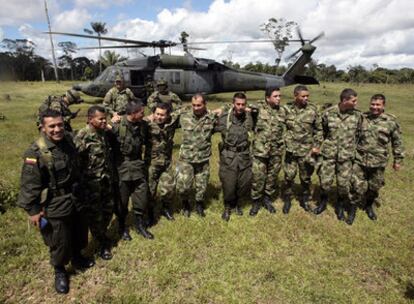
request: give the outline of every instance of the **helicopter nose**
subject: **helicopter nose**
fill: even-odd
[[[81,84],[74,84],[72,88],[77,91],[82,91],[82,87]]]

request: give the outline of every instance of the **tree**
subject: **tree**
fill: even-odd
[[[119,54],[115,53],[115,51],[110,51],[108,50],[104,52],[104,56],[100,57],[100,62],[106,67],[110,66],[122,61],[127,60],[127,58],[122,56]]]
[[[100,38],[102,34],[106,34],[108,31],[108,29],[106,27],[106,23],[102,22],[92,22],[90,23],[92,30],[88,29],[85,28],[84,31],[89,34],[93,34],[94,31],[98,36],[99,52],[99,58],[101,58],[101,40]],[[100,74],[102,71],[102,64],[100,61],[100,70]]]
[[[63,67],[68,68],[70,69],[71,77],[72,82],[74,80],[73,63],[73,58],[72,54],[76,53],[77,46],[76,43],[69,41],[65,41],[63,42],[59,42],[57,46],[61,47],[64,54],[58,58],[60,61],[60,65]]]
[[[280,63],[282,55],[285,49],[289,44],[289,40],[294,36],[292,34],[293,28],[297,26],[297,23],[293,21],[287,21],[283,18],[270,18],[267,22],[263,23],[260,27],[261,31],[265,32],[270,39],[271,39],[278,56],[275,61],[277,67]]]

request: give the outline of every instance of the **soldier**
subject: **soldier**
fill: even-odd
[[[179,160],[177,164],[176,186],[178,193],[181,197],[184,209],[184,215],[189,217],[191,212],[189,200],[189,193],[194,181],[195,187],[195,191],[196,211],[201,217],[205,217],[204,208],[204,203],[209,177],[209,159],[211,156],[211,137],[214,131],[214,125],[217,118],[216,114],[208,110],[206,106],[206,100],[202,94],[195,94],[192,98],[192,110],[182,112],[180,119],[180,123],[182,130],[182,142],[179,154]]]
[[[73,104],[78,104],[83,102],[83,100],[80,96],[80,93],[77,91],[72,89],[69,90],[63,95],[59,97],[55,96],[48,96],[46,100],[40,105],[38,112],[37,124],[38,128],[40,128],[42,112],[46,111],[47,109],[51,109],[61,113],[64,120],[64,127],[67,132],[72,132],[72,128],[70,124],[71,119],[75,119],[80,109],[75,112],[70,112],[69,106]]]
[[[289,213],[293,192],[292,188],[298,168],[302,188],[300,200],[301,207],[306,211],[310,211],[309,203],[311,178],[313,173],[317,155],[319,154],[322,141],[322,129],[321,120],[316,106],[309,102],[309,92],[306,86],[299,85],[294,88],[294,96],[295,100],[285,106],[285,125],[286,127],[285,142],[286,151],[284,165],[285,183],[283,201],[284,199],[283,213]]]
[[[338,220],[345,220],[344,211],[344,205],[350,201],[350,184],[352,171],[352,167],[356,151],[356,144],[358,140],[362,123],[362,113],[355,108],[357,103],[357,93],[351,89],[344,89],[340,95],[340,101],[338,105],[326,109],[322,114],[323,142],[321,148],[322,161],[318,170],[321,190],[319,205],[315,208],[314,213],[319,214],[323,212],[326,208],[328,200],[328,191],[329,191],[336,176],[336,181],[338,197],[336,207],[336,212]],[[356,210],[354,205],[351,205],[346,223],[351,224],[355,215]]]
[[[104,98],[103,104],[108,114],[110,114],[112,123],[119,122],[121,118],[121,116],[125,114],[125,108],[127,103],[132,100],[135,100],[136,98],[133,93],[130,89],[125,87],[124,80],[121,74],[117,74],[115,81],[115,86],[109,90],[106,94]]]
[[[281,168],[283,149],[283,133],[284,109],[280,106],[281,94],[280,89],[276,87],[272,87],[265,90],[265,101],[258,102],[258,108],[253,110],[252,115],[257,115],[257,121],[254,130],[254,137],[252,153],[253,157],[252,172],[253,175],[251,188],[251,196],[253,203],[250,213],[251,216],[256,216],[262,205],[271,213],[275,213],[276,211],[272,204],[273,196],[275,192],[277,181],[277,177]]]
[[[157,90],[150,95],[147,100],[147,105],[152,111],[152,109],[160,99],[161,102],[170,103],[172,106],[173,110],[175,110],[181,107],[182,103],[181,99],[174,93],[168,89],[168,84],[166,80],[160,79],[157,83]]]
[[[114,176],[113,152],[111,137],[111,133],[107,128],[107,121],[106,113],[104,108],[96,105],[88,108],[88,122],[87,126],[80,130],[75,138],[75,144],[80,156],[81,165],[83,169],[82,181],[86,190],[85,195],[86,213],[88,218],[89,226],[92,236],[100,243],[100,255],[103,260],[110,260],[112,257],[110,246],[110,241],[106,234],[108,226],[112,217],[113,211],[112,189]]]
[[[144,105],[141,101],[129,102],[126,106],[126,115],[122,116],[119,123],[115,123],[112,130],[116,137],[117,141],[117,146],[115,155],[119,180],[120,204],[118,213],[119,227],[122,239],[127,240],[132,240],[128,230],[125,226],[125,221],[128,211],[128,203],[131,196],[133,211],[136,217],[136,229],[142,236],[148,239],[153,239],[154,237],[150,232],[146,230],[143,219],[144,213],[147,209],[148,197],[148,185],[146,179],[146,169],[144,161],[142,157],[144,146],[147,146],[148,133],[148,127],[146,121],[143,121],[144,113]]]
[[[71,137],[64,133],[64,121],[60,112],[48,109],[43,111],[40,120],[41,135],[24,154],[24,162],[22,170],[20,192],[17,204],[28,212],[31,223],[39,228],[45,243],[50,248],[50,261],[55,270],[55,290],[59,293],[67,293],[69,289],[69,280],[65,265],[72,259],[72,265],[78,268],[88,268],[93,266],[94,262],[82,256],[80,251],[87,245],[88,237],[87,225],[83,215],[83,207],[79,200],[79,167],[77,153]]]
[[[353,166],[352,185],[352,203],[355,205],[359,204],[365,207],[365,211],[371,220],[377,219],[373,206],[378,197],[380,188],[385,184],[384,179],[384,173],[389,157],[388,147],[391,143],[393,158],[393,170],[399,171],[404,157],[404,150],[401,138],[401,133],[399,125],[395,116],[385,113],[385,105],[386,99],[384,95],[380,94],[376,94],[371,97],[369,112],[364,113],[364,120],[360,139],[357,145],[357,152],[355,162]],[[365,197],[365,204],[362,202]]]
[[[238,214],[243,215],[238,200],[250,190],[251,176],[252,176],[251,169],[252,163],[249,148],[249,132],[253,127],[253,121],[250,113],[246,111],[246,95],[242,93],[236,93],[233,97],[233,104],[231,108],[220,115],[214,130],[221,133],[222,137],[222,141],[219,145],[220,155],[220,159],[219,176],[223,187],[224,205],[225,209],[222,215],[222,220],[229,221],[232,208],[237,208]]]
[[[162,214],[169,220],[174,220],[171,205],[173,195],[175,187],[175,182],[174,171],[172,165],[173,140],[175,131],[179,124],[179,116],[178,111],[171,113],[171,105],[168,103],[157,103],[153,110],[153,114],[148,118],[149,136],[148,160],[149,166],[148,179],[152,202],[155,202],[158,191],[159,198],[162,208]]]

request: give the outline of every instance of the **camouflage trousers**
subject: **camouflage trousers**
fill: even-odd
[[[150,192],[153,199],[158,195],[161,201],[168,201],[172,200],[176,184],[174,173],[175,173],[172,164],[167,165],[163,166],[155,165],[151,165],[148,172],[149,176],[148,179]]]
[[[179,196],[183,199],[189,200],[191,189],[194,182],[195,189],[195,200],[198,202],[203,202],[205,199],[206,192],[208,184],[210,173],[209,161],[204,162],[200,163],[190,163],[183,161],[178,161],[176,168],[176,186]]]
[[[112,196],[112,190],[111,181],[106,178],[104,179],[91,179],[86,181],[86,204],[85,209],[88,221],[88,225],[91,232],[92,236],[102,244],[106,244],[108,240],[106,234],[108,226],[112,218],[114,208],[114,204]]]
[[[148,185],[145,178],[143,177],[137,180],[125,181],[121,180],[119,184],[120,200],[120,218],[124,220],[128,212],[128,206],[130,197],[132,202],[132,207],[134,214],[139,215],[143,215],[147,208],[148,200]]]
[[[385,167],[378,167],[372,168],[363,166],[355,163],[353,166],[352,178],[351,181],[351,203],[353,204],[366,205],[363,203],[364,197],[368,200],[374,201],[378,197],[380,188],[385,185],[385,181],[384,177]]]
[[[44,242],[49,247],[50,255],[50,263],[54,266],[65,266],[70,260],[72,258],[80,255],[82,249],[86,247],[88,242],[88,227],[86,219],[82,213],[75,211],[69,216],[62,218],[48,218],[48,224],[41,232]]]
[[[282,155],[275,155],[268,158],[264,158],[255,156],[253,157],[252,170],[251,199],[258,200],[262,198],[264,194],[271,197],[275,194],[278,180],[278,175],[281,169],[282,163]]]
[[[308,191],[311,183],[311,178],[314,171],[314,165],[308,161],[307,157],[302,157],[296,156],[289,152],[286,152],[285,156],[284,167],[283,166],[284,172],[284,177],[286,186],[285,187],[285,195],[293,195],[293,191],[292,186],[297,173],[297,169],[299,169],[299,177],[304,191]]]
[[[328,192],[331,188],[335,178],[336,178],[336,184],[337,188],[338,196],[349,201],[350,199],[350,186],[351,182],[353,161],[351,160],[342,162],[338,162],[334,159],[323,159],[318,170],[318,174],[320,182],[321,191]]]

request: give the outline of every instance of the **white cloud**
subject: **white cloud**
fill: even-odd
[[[27,22],[40,21],[45,20],[45,13],[44,0],[14,0],[12,1],[2,1],[1,5],[0,16],[0,25],[16,26],[20,26],[22,23]],[[55,13],[58,9],[58,5],[56,1],[48,1],[48,8],[50,13]]]
[[[104,9],[109,8],[113,5],[121,6],[131,2],[131,0],[119,0],[115,1],[107,0],[75,0],[74,2],[76,7],[88,7],[99,8]]]
[[[52,23],[53,31],[76,32],[77,32],[83,29],[85,24],[89,21],[92,17],[86,9],[75,9],[71,10],[65,11],[55,16]]]

